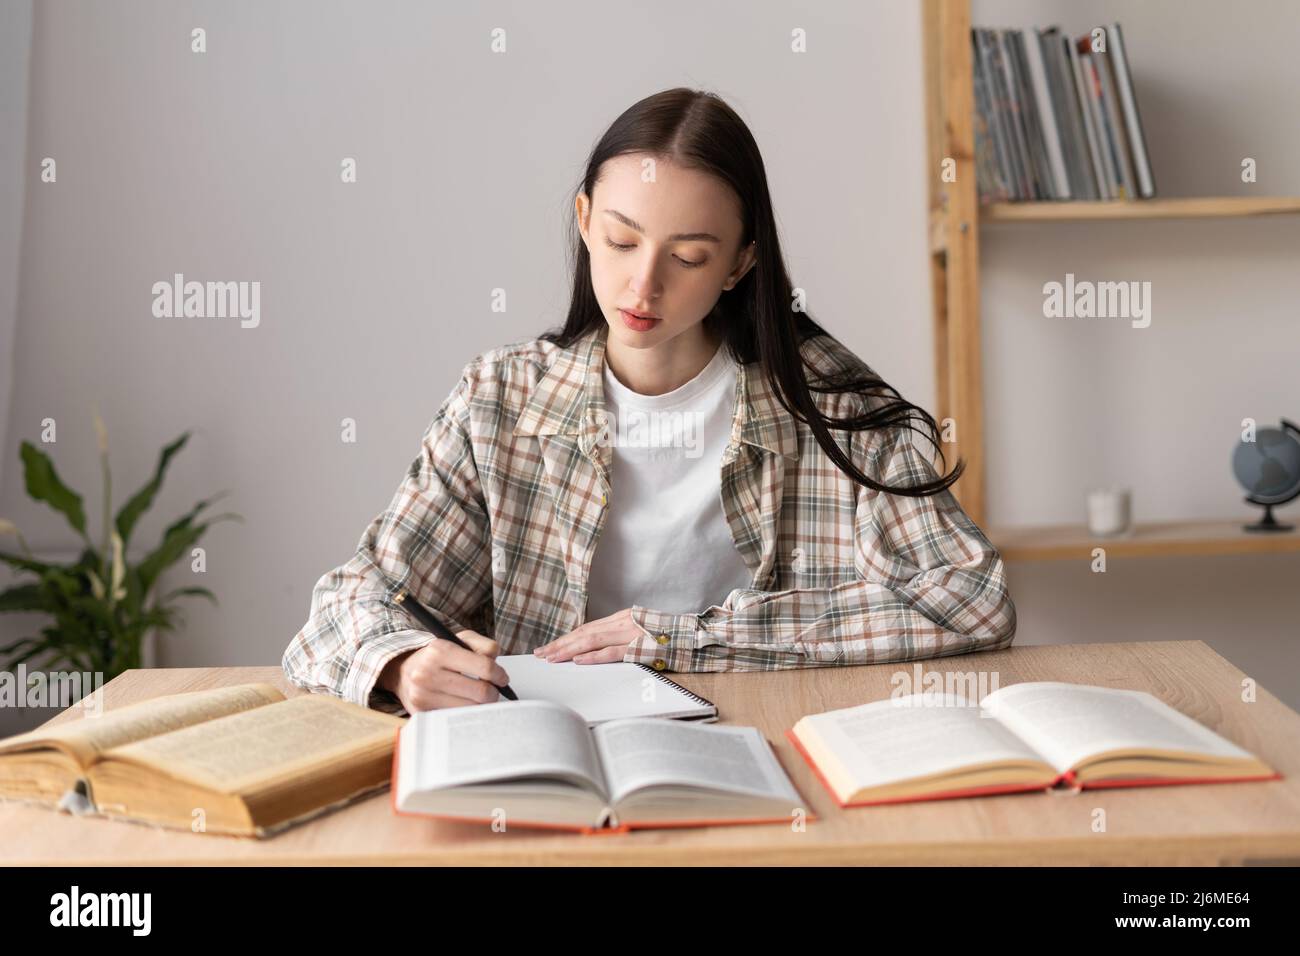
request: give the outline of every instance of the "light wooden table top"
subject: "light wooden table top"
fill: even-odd
[[[674,680],[718,703],[723,724],[756,725],[764,732],[816,819],[804,827],[764,824],[590,835],[520,828],[494,833],[488,824],[399,817],[392,812],[388,790],[262,841],[168,830],[121,821],[76,817],[20,803],[0,802],[0,864],[511,864],[1131,864],[1198,865],[1300,862],[1300,717],[1261,686],[1253,703],[1241,700],[1244,674],[1200,641],[1019,647],[912,663],[738,674],[672,674]],[[783,734],[803,715],[889,697],[898,671],[913,673],[917,663],[929,671],[984,672],[1001,687],[1027,680],[1060,680],[1147,691],[1266,760],[1285,776],[1277,781],[1187,785],[1049,794],[1042,792],[840,809]],[[156,695],[264,680],[295,696],[278,666],[139,670],[126,673],[101,688],[108,709]],[[80,718],[82,709],[74,706],[49,722]],[[1105,832],[1094,832],[1096,808],[1105,809]]]

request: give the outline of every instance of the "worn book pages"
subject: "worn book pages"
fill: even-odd
[[[84,768],[100,754],[117,746],[283,700],[285,696],[271,684],[256,683],[169,695],[106,711],[98,716],[88,716],[48,728],[42,728],[0,741],[0,755],[50,746],[73,755]]]
[[[277,781],[301,778],[315,768],[327,771],[364,753],[390,751],[396,729],[405,722],[400,718],[359,708],[326,695],[302,695],[267,706],[232,714],[221,720],[194,724],[162,735],[117,747],[112,753],[113,760],[150,767],[165,774],[222,793],[242,793]]]

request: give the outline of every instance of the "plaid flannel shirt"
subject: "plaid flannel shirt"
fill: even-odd
[[[608,508],[616,506],[602,377],[608,328],[603,324],[565,349],[538,339],[489,350],[471,361],[423,435],[422,446],[387,508],[368,525],[351,560],[321,576],[313,590],[308,620],[282,655],[285,674],[297,686],[392,712],[406,713],[394,696],[375,687],[388,661],[431,640],[391,599],[404,587],[455,632],[468,627],[497,640],[502,654],[523,654],[576,628],[585,621],[589,567]],[[751,585],[696,613],[672,613],[635,605],[631,613],[642,633],[628,645],[624,660],[672,671],[766,670],[914,660],[1008,647],[1017,624],[1000,555],[949,492],[922,498],[882,494],[855,483],[827,457],[808,428],[783,409],[757,363],[739,366],[731,438],[720,464],[720,500],[736,546],[752,576]],[[903,429],[854,432],[831,430],[859,470],[891,485],[911,485],[937,474]],[[863,362],[828,336],[805,341],[802,353],[818,372]],[[865,410],[863,396],[812,393],[821,410],[838,418]]]

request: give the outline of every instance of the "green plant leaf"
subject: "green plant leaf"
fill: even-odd
[[[139,518],[151,505],[162,483],[170,459],[185,445],[191,433],[187,431],[162,450],[152,479],[141,488],[119,511],[115,520],[116,527],[124,542],[129,542],[130,536]]]
[[[15,652],[24,645],[31,644],[39,644],[38,639],[29,637],[20,639],[0,648],[0,655],[7,655]]]
[[[106,629],[110,627],[112,622],[112,613],[105,600],[98,599],[92,595],[77,595],[69,599],[68,604],[69,608],[80,615],[83,620],[94,623],[99,627]]]
[[[50,658],[41,665],[47,670],[102,671],[102,667],[93,666],[93,663],[85,659],[79,658],[57,649]]]
[[[20,555],[0,551],[0,560],[15,568],[40,573],[58,567],[47,563],[26,558]]]
[[[187,522],[178,522],[167,530],[160,545],[140,562],[137,568],[142,591],[147,596],[161,571],[179,559],[193,543],[197,541],[207,529],[207,523],[192,525]]]
[[[227,514],[219,515],[207,522],[195,526],[190,523],[193,512],[168,528],[159,546],[137,565],[142,593],[148,595],[161,571],[179,559],[193,543],[197,542],[212,524],[227,518],[241,519],[239,515]]]
[[[33,646],[25,652],[15,657],[10,658],[6,662],[7,668],[16,668],[20,663],[24,663],[49,650],[48,643],[34,639],[27,639],[33,642]]]
[[[74,618],[61,616],[59,625],[42,628],[42,633],[45,637],[45,643],[49,650],[57,655],[54,660],[68,662],[74,669],[94,671],[105,670],[92,631]]]
[[[214,606],[218,604],[217,598],[213,592],[206,588],[200,587],[187,587],[174,590],[163,596],[159,600],[160,605],[170,603],[172,598],[184,596],[200,596],[207,597]]]
[[[85,517],[81,497],[63,484],[58,477],[51,459],[29,442],[23,441],[21,447],[21,456],[24,464],[26,488],[29,495],[36,500],[44,501],[56,510],[65,515],[72,526],[85,538]]]
[[[80,573],[56,566],[51,566],[42,573],[42,580],[50,587],[52,595],[68,599],[73,598],[85,592],[86,588],[82,585]]]
[[[50,603],[44,587],[39,584],[27,584],[14,587],[0,594],[0,612],[31,611],[44,611],[49,609]]]
[[[177,529],[190,525],[199,514],[217,500],[226,496],[229,492],[221,492],[209,498],[201,500],[194,505],[191,510],[167,527],[164,532],[163,537]]]
[[[143,596],[137,567],[128,564],[125,579],[125,586],[126,594],[120,606],[128,621],[138,617],[143,601]]]
[[[142,614],[139,620],[146,628],[151,627],[170,624],[176,618],[176,611],[171,608],[155,605]]]

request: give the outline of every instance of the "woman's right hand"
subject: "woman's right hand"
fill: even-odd
[[[376,685],[396,695],[408,713],[443,708],[494,702],[500,699],[498,687],[509,684],[509,675],[495,660],[500,650],[496,641],[467,628],[456,635],[473,649],[469,651],[446,640],[432,639],[424,647],[406,653],[388,662]]]

